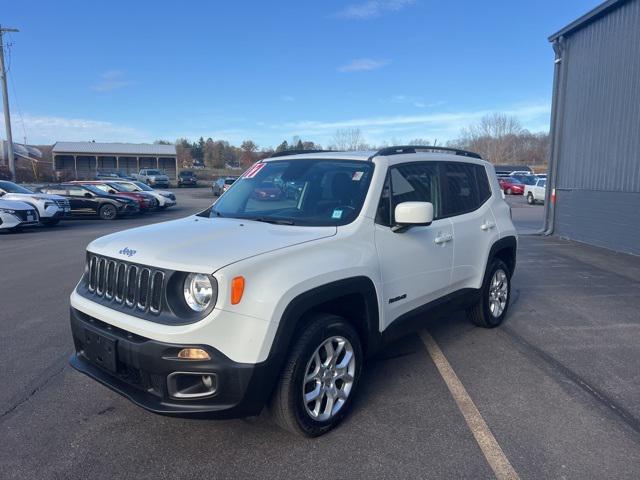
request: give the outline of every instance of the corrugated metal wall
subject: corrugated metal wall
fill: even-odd
[[[622,251],[640,254],[640,0],[634,0],[625,3],[602,18],[569,35],[566,39],[566,49],[563,55],[564,69],[566,76],[565,89],[562,93],[562,118],[559,151],[555,232],[560,235]]]

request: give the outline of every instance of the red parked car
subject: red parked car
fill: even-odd
[[[522,182],[514,178],[510,177],[499,177],[498,179],[501,188],[506,195],[523,195],[525,186]]]
[[[158,202],[156,198],[144,192],[134,192],[128,191],[118,184],[113,182],[99,180],[97,181],[77,181],[71,182],[83,185],[92,185],[106,193],[131,198],[137,201],[140,209],[141,214],[158,208]]]

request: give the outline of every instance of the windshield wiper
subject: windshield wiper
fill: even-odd
[[[295,225],[295,222],[291,220],[287,219],[281,219],[266,217],[258,217],[256,218],[248,218],[248,220],[252,220],[255,221],[268,223],[282,225]]]

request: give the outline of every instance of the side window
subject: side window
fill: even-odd
[[[83,188],[71,186],[68,191],[70,196],[79,197],[83,197],[86,192]]]
[[[379,224],[390,226],[394,221],[394,215],[395,207],[401,203],[410,201],[431,202],[434,208],[434,220],[442,217],[440,182],[438,163],[430,162],[400,165],[390,168],[383,190],[376,219]]]
[[[479,200],[479,204],[483,203],[491,197],[491,191],[487,175],[486,170],[483,166],[479,165],[474,165],[476,173],[476,179],[478,187]]]
[[[481,200],[475,165],[455,162],[446,162],[444,166],[444,173],[447,192],[444,213],[448,216],[452,216],[470,212],[478,208],[484,200]]]

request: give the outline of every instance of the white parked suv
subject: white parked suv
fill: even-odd
[[[528,204],[533,205],[537,202],[544,203],[545,199],[546,189],[546,177],[544,178],[537,178],[532,185],[525,185],[524,191],[524,195],[526,199]]]
[[[33,225],[37,224],[39,220],[37,212],[31,205],[18,201],[5,200],[0,197],[0,231],[6,231],[17,230],[24,226]]]
[[[158,208],[164,209],[176,205],[176,195],[169,191],[157,190],[150,187],[146,184],[139,181],[117,180],[110,183],[117,183],[123,186],[127,191],[134,192],[143,192],[152,195],[158,202]]]
[[[37,210],[41,223],[47,226],[51,226],[55,225],[62,219],[70,215],[70,205],[67,198],[57,195],[36,193],[26,188],[9,181],[0,181],[0,198],[7,200],[20,201],[28,204],[32,207]]]
[[[387,147],[377,152],[320,152],[301,154],[284,153],[254,164],[210,209],[190,217],[112,234],[95,240],[87,248],[86,271],[71,296],[71,324],[76,352],[70,360],[74,367],[150,411],[170,415],[229,417],[257,415],[267,404],[278,423],[288,430],[313,437],[334,427],[347,413],[361,379],[364,361],[392,339],[420,327],[426,319],[464,308],[476,325],[493,328],[502,322],[508,310],[511,278],[516,264],[516,232],[492,165],[474,153],[438,147]],[[292,184],[299,188],[299,195],[260,195]]]

